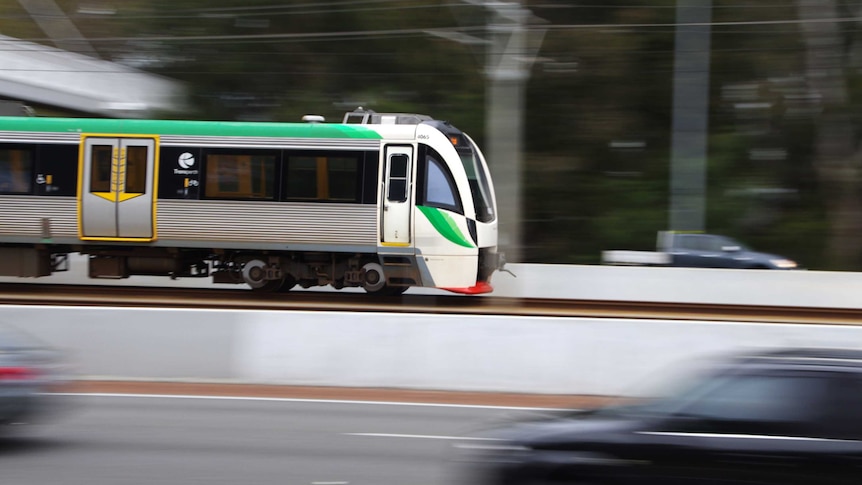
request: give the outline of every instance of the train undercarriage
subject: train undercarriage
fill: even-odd
[[[0,247],[0,276],[39,277],[68,270],[69,253],[81,253],[88,257],[88,277],[93,278],[121,279],[133,276],[164,276],[172,278],[212,278],[213,283],[244,284],[259,292],[287,291],[297,286],[304,288],[329,285],[336,289],[355,287],[376,295],[399,295],[412,286],[421,285],[421,278],[413,257],[354,253],[349,254],[322,252],[280,252],[162,248],[119,248],[108,246],[14,246]]]

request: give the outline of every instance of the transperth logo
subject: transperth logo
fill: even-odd
[[[178,163],[180,167],[184,169],[188,169],[195,165],[195,161],[194,157],[191,153],[185,152],[180,155],[178,159]]]

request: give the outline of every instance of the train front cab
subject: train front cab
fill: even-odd
[[[382,261],[398,261],[413,257],[421,279],[421,286],[442,288],[456,293],[475,294],[492,292],[489,277],[498,266],[496,205],[487,166],[475,144],[463,133],[443,122],[427,121],[417,126],[417,144],[387,144],[384,149],[380,252]],[[387,275],[396,268],[386,265]]]

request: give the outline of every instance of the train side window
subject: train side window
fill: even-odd
[[[358,186],[357,182],[359,174],[359,164],[357,158],[333,157],[329,159],[327,166],[329,199],[334,200],[354,202],[358,200]]]
[[[395,154],[390,157],[389,162],[389,175],[387,200],[394,202],[405,202],[408,198],[407,177],[408,173],[409,157],[404,154]]]
[[[379,163],[380,153],[378,150],[373,152],[365,152],[361,166],[360,181],[361,190],[360,201],[363,204],[368,204],[373,205],[377,204],[378,198]]]
[[[90,192],[111,192],[111,179],[114,147],[111,145],[92,145],[91,150],[91,171]]]
[[[287,172],[286,195],[288,199],[316,199],[318,194],[317,171],[317,158],[310,156],[289,156],[287,163]]]
[[[33,169],[33,148],[0,148],[0,194],[28,194],[32,192]]]
[[[36,193],[45,196],[75,196],[77,192],[78,178],[78,165],[79,149],[78,145],[52,144],[42,144],[37,147],[35,171],[36,177]]]
[[[205,198],[212,198],[268,200],[274,199],[276,155],[271,153],[232,153],[210,152],[205,155]]]
[[[147,181],[146,176],[148,159],[148,147],[144,146],[131,146],[127,147],[126,164],[125,192],[131,194],[145,194]]]
[[[420,170],[420,204],[427,206],[449,210],[460,214],[464,213],[462,205],[451,173],[442,161],[442,157],[428,147]]]
[[[363,173],[363,156],[359,153],[329,152],[295,152],[287,155],[285,173],[284,196],[285,200],[306,201],[342,202],[356,203],[360,201]]]

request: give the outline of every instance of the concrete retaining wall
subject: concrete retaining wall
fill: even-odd
[[[862,347],[862,327],[574,318],[533,318],[415,314],[378,314],[34,307],[0,306],[0,321],[9,322],[53,345],[68,350],[83,376],[97,378],[248,382],[277,384],[610,395],[633,394],[644,379],[690,364],[705,355],[744,348],[796,345]],[[702,269],[514,264],[509,267],[518,277],[503,273],[494,275],[495,296],[518,298],[546,298],[852,308],[862,308],[862,273],[795,271],[755,271]],[[207,281],[138,277],[119,281],[87,280],[83,258],[73,260],[72,271],[40,279],[0,278],[0,281],[151,286],[214,286]],[[448,294],[439,290],[410,289],[411,294]]]
[[[90,378],[243,382],[298,385],[351,386],[422,389],[613,395],[640,393],[641,384],[654,376],[685,367],[705,356],[746,348],[789,346],[852,346],[862,348],[862,327],[575,318],[464,316],[416,314],[172,310],[107,308],[0,306],[0,321],[8,322],[58,348],[66,349],[82,375]]]
[[[496,296],[660,302],[736,304],[799,307],[862,308],[862,273],[849,272],[705,269],[697,268],[666,268],[583,265],[579,266],[521,264],[510,266],[517,277],[497,272],[492,279]]]

